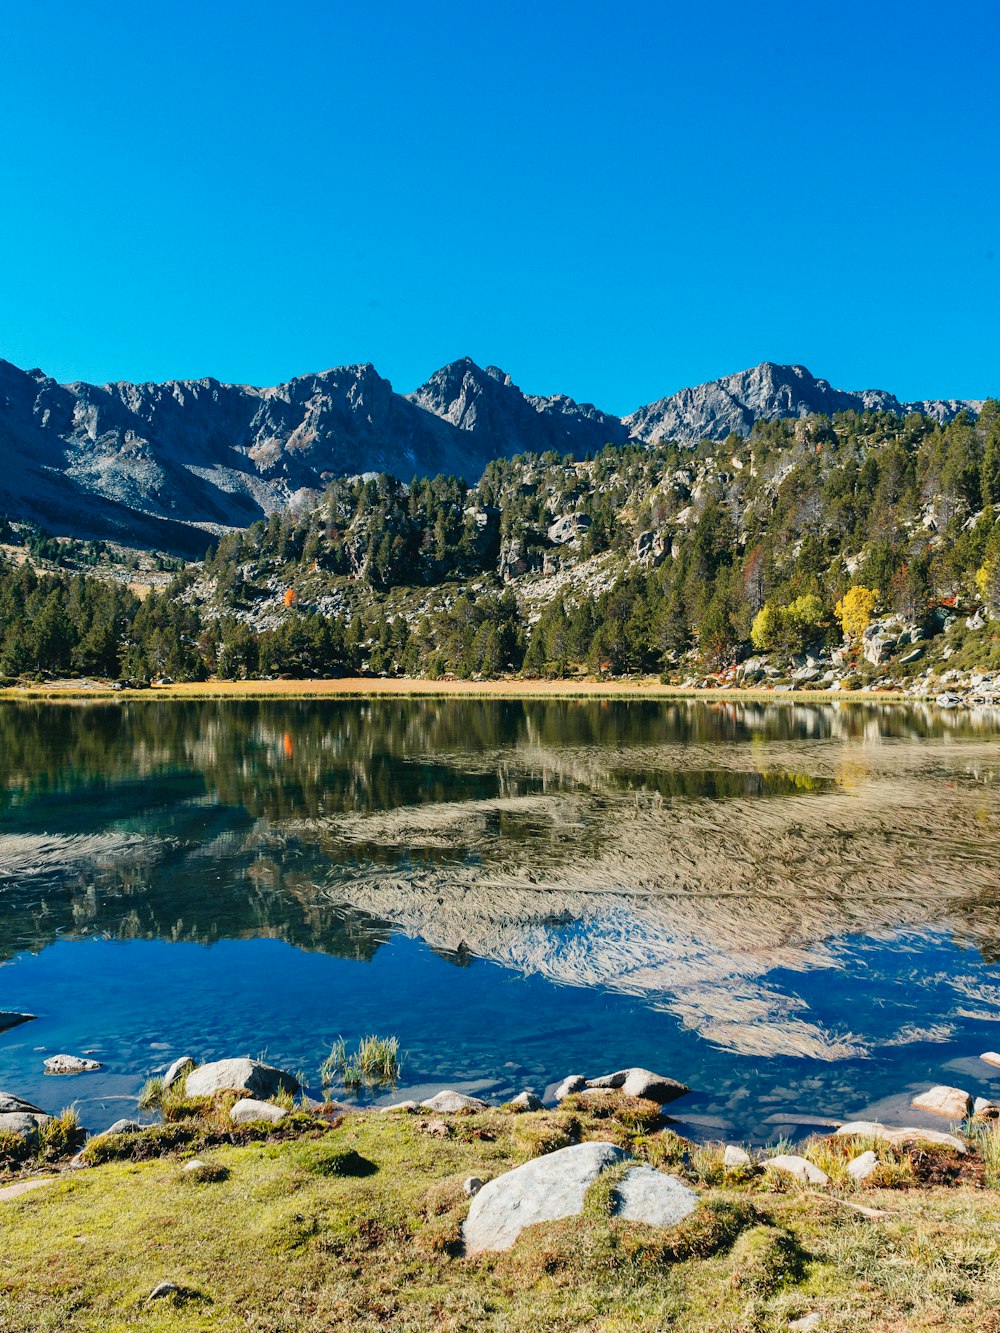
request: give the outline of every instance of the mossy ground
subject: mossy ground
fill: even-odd
[[[340,1329],[457,1330],[473,1327],[498,1330],[777,1330],[807,1312],[822,1311],[824,1330],[966,1329],[1000,1333],[1000,1190],[967,1183],[859,1191],[853,1187],[822,1197],[768,1173],[725,1173],[704,1150],[683,1160],[673,1139],[661,1154],[658,1134],[635,1124],[634,1106],[625,1116],[476,1114],[442,1118],[352,1113],[334,1125],[301,1122],[301,1136],[199,1148],[213,1171],[183,1172],[184,1149],[145,1161],[116,1161],[63,1176],[42,1190],[0,1203],[0,1328],[15,1333],[63,1330],[250,1330],[254,1333]],[[571,1137],[613,1138],[701,1184],[702,1203],[690,1219],[668,1232],[616,1222],[595,1197],[580,1217],[527,1230],[510,1253],[462,1259],[457,1242],[468,1205],[461,1182],[473,1173],[487,1178],[525,1161],[554,1130]],[[873,1221],[837,1201],[854,1198],[885,1213]],[[150,1291],[163,1280],[176,1284],[180,1293],[146,1304]],[[524,1135],[533,1120],[540,1133]]]

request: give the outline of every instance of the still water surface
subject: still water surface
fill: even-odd
[[[805,1130],[812,1120],[894,1112],[906,1091],[941,1080],[1000,1097],[1000,1074],[975,1058],[1000,1041],[1000,717],[897,706],[488,700],[417,699],[0,706],[0,1010],[28,1010],[39,1017],[0,1035],[0,1085],[52,1109],[74,1099],[92,1130],[128,1111],[143,1080],[183,1052],[201,1059],[258,1053],[315,1081],[332,1039],[396,1033],[405,1052],[402,1086],[464,1086],[497,1099],[571,1074],[641,1064],[687,1081],[695,1091],[675,1108],[684,1132],[762,1141]],[[98,1053],[103,1071],[60,1082],[42,1075],[42,1058],[57,1051]]]

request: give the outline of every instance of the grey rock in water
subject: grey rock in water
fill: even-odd
[[[588,1187],[609,1167],[631,1159],[631,1154],[616,1145],[605,1142],[590,1142],[561,1149],[533,1160],[488,1182],[475,1196],[463,1229],[466,1252],[471,1255],[481,1252],[509,1249],[526,1226],[576,1215],[581,1212]]]
[[[86,1058],[73,1056],[65,1054],[58,1054],[44,1060],[45,1073],[49,1075],[62,1076],[74,1075],[86,1072],[92,1072],[103,1068],[101,1062]]]
[[[878,1158],[873,1151],[869,1150],[848,1162],[847,1172],[856,1182],[860,1183],[872,1175],[878,1166]]]
[[[829,1185],[829,1178],[826,1173],[802,1156],[791,1154],[780,1154],[766,1160],[763,1164],[766,1168],[776,1170],[789,1175],[803,1183],[821,1186]]]
[[[451,1113],[464,1110],[479,1111],[488,1109],[488,1104],[480,1099],[463,1094],[453,1090],[443,1090],[420,1104],[421,1109],[441,1113]]]
[[[697,1194],[677,1178],[644,1165],[629,1169],[615,1187],[616,1200],[612,1209],[613,1215],[626,1221],[639,1222],[658,1227],[673,1227],[693,1211],[698,1201]]]
[[[263,1121],[271,1123],[278,1123],[287,1115],[286,1110],[269,1102],[247,1098],[234,1103],[229,1113],[231,1121],[235,1124],[240,1125]]]
[[[565,1098],[586,1088],[587,1081],[584,1075],[572,1075],[566,1077],[558,1086],[555,1091],[554,1096],[557,1102],[564,1100]]]
[[[609,1089],[620,1090],[624,1095],[648,1099],[664,1105],[688,1093],[690,1089],[683,1083],[640,1067],[632,1067],[587,1081],[587,1087],[594,1090]]]
[[[260,1098],[272,1097],[281,1090],[294,1094],[299,1088],[299,1083],[293,1075],[253,1059],[243,1057],[222,1060],[200,1066],[187,1075],[186,1091],[189,1096],[210,1096],[220,1091],[241,1091]]]
[[[535,1112],[543,1109],[543,1104],[536,1095],[526,1089],[513,1098],[506,1105],[511,1109],[521,1112]]]
[[[189,1056],[185,1055],[173,1061],[162,1077],[162,1084],[163,1090],[167,1090],[179,1082],[183,1076],[195,1067],[195,1061]]]
[[[962,1120],[972,1114],[973,1100],[970,1094],[963,1090],[945,1085],[938,1085],[912,1099],[911,1104],[914,1109],[922,1110],[954,1120]]]

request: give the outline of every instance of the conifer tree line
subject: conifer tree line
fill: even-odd
[[[559,675],[579,666],[616,674],[661,671],[689,656],[713,670],[756,651],[797,652],[838,642],[848,623],[841,612],[894,613],[918,623],[944,600],[1000,613],[1000,407],[990,399],[977,420],[961,414],[944,427],[928,417],[859,413],[757,424],[750,435],[697,447],[624,445],[581,460],[550,454],[495,460],[474,489],[457,478],[414,479],[408,486],[385,474],[336,480],[324,491],[218,542],[202,566],[179,575],[167,590],[140,599],[122,585],[81,572],[37,573],[30,562],[0,565],[0,674],[9,678],[55,672],[137,679],[375,674]],[[549,601],[526,603],[521,573],[558,575]],[[36,533],[35,556],[49,550]]]

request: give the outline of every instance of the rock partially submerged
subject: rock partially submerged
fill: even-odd
[[[99,1070],[103,1067],[101,1063],[91,1059],[64,1054],[58,1054],[44,1060],[45,1075],[66,1076]]]
[[[452,1113],[465,1110],[474,1111],[483,1111],[488,1109],[488,1104],[480,1099],[452,1090],[443,1090],[420,1104],[421,1110],[428,1110],[439,1113]]]
[[[243,1057],[223,1060],[202,1065],[187,1074],[186,1093],[190,1096],[211,1096],[220,1091],[232,1091],[243,1092],[252,1097],[266,1099],[282,1091],[295,1094],[299,1088],[299,1082],[293,1075],[257,1060]]]
[[[835,1132],[835,1136],[842,1137],[854,1136],[875,1138],[902,1147],[920,1143],[927,1143],[947,1148],[962,1154],[967,1152],[966,1145],[956,1136],[944,1132],[916,1127],[888,1127],[877,1122],[861,1121],[852,1121],[841,1125]]]
[[[242,1125],[257,1122],[279,1123],[287,1113],[285,1109],[270,1102],[246,1098],[235,1103],[229,1113],[231,1121],[235,1124]]]
[[[610,1089],[619,1090],[626,1096],[642,1098],[664,1104],[668,1103],[688,1093],[691,1088],[676,1080],[640,1067],[631,1067],[587,1081],[587,1087],[591,1089]]]
[[[966,1119],[973,1112],[973,1099],[969,1093],[963,1090],[945,1085],[938,1085],[913,1098],[911,1104],[913,1108],[941,1116],[957,1122]]]

